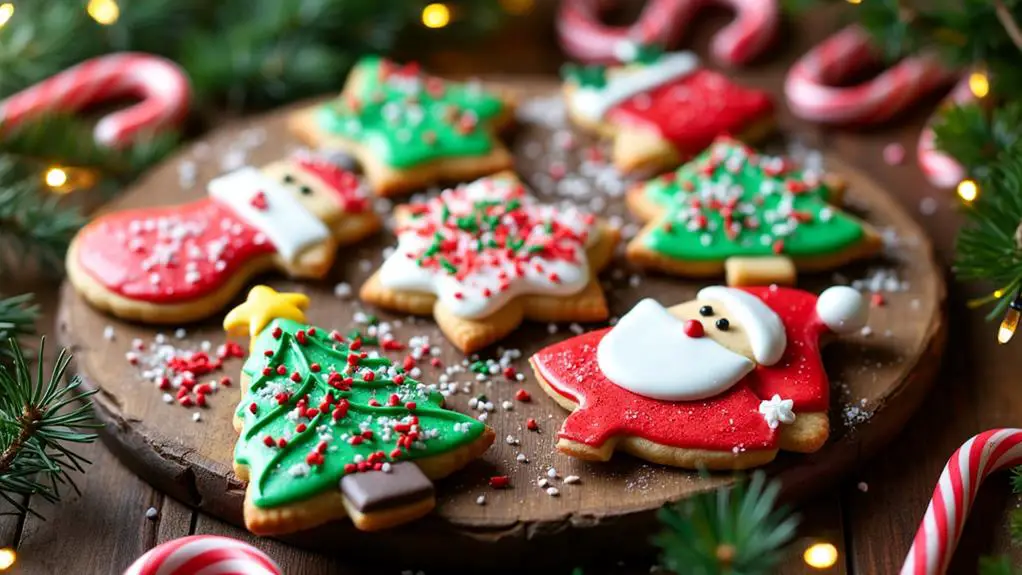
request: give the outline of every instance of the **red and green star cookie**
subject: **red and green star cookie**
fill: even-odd
[[[442,181],[463,181],[511,168],[513,158],[494,134],[513,120],[514,103],[508,96],[483,88],[478,82],[456,83],[423,73],[417,64],[400,65],[376,56],[362,58],[352,71],[340,97],[330,102],[302,110],[292,115],[288,123],[293,132],[310,145],[344,151],[357,157],[371,185],[378,195],[391,196]]]

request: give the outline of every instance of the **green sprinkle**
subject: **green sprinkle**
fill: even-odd
[[[440,261],[441,266],[449,273],[453,275],[456,274],[457,270],[456,266],[455,266],[445,258],[442,258]]]

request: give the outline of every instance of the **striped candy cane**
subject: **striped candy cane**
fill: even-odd
[[[775,35],[779,22],[779,10],[776,0],[652,0],[647,4],[636,22],[632,26],[617,27],[603,24],[600,19],[601,10],[608,6],[610,2],[598,0],[562,0],[557,26],[563,48],[572,57],[585,62],[606,62],[619,60],[619,47],[622,42],[653,43],[668,45],[678,39],[695,13],[704,6],[713,3],[726,5],[737,13],[736,19],[717,34],[712,41],[711,50],[717,60],[730,66],[745,63],[763,50]]]
[[[965,176],[965,169],[955,160],[950,156],[937,150],[935,146],[935,134],[932,128],[932,124],[937,115],[933,115],[927,123],[921,133],[917,148],[917,158],[919,165],[927,179],[935,186],[947,188],[956,186]],[[969,76],[967,73],[942,103],[941,108],[973,102],[977,99],[969,86]]]
[[[125,571],[123,575],[196,575],[200,574],[265,575],[283,575],[281,570],[272,559],[254,547],[234,539],[219,536],[205,535],[196,535],[173,540],[153,548],[137,560]]]
[[[27,120],[52,112],[74,112],[100,102],[127,96],[139,97],[141,101],[127,108],[103,117],[95,127],[94,136],[97,142],[110,146],[124,146],[141,131],[156,131],[179,122],[184,116],[188,107],[190,89],[185,74],[177,65],[163,58],[141,53],[116,53],[91,59],[55,75],[0,102],[0,124],[10,129]]]
[[[994,429],[979,434],[966,441],[952,456],[943,470],[922,522],[901,570],[901,575],[939,575],[945,572],[981,483],[989,474],[1004,468],[1022,464],[1022,429]]]
[[[838,32],[811,50],[798,60],[789,71],[785,81],[784,92],[794,114],[804,119],[824,123],[874,123],[889,119],[925,94],[950,81],[955,75],[942,67],[933,55],[906,58],[865,83],[848,87],[835,86],[867,66],[877,62],[877,56],[867,33],[857,26],[850,26]]]

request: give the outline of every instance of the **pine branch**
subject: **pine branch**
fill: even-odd
[[[83,472],[89,461],[74,451],[75,446],[93,442],[97,436],[87,430],[98,428],[88,398],[93,392],[79,390],[81,383],[77,376],[65,385],[64,378],[71,357],[65,348],[58,354],[53,371],[46,378],[40,361],[35,374],[30,370],[16,340],[10,339],[9,343],[13,359],[9,365],[0,365],[0,497],[8,501],[19,511],[40,515],[21,501],[23,496],[38,496],[49,502],[58,502],[66,486],[78,492],[71,471]],[[44,357],[45,343],[45,337],[40,341],[40,357]]]
[[[653,540],[662,549],[661,562],[664,568],[672,572],[699,575],[734,574],[753,575],[771,573],[784,557],[788,545],[794,537],[798,519],[785,508],[775,508],[780,483],[768,482],[764,473],[758,470],[748,482],[740,482],[733,488],[699,495],[660,510],[658,516],[665,529]]]
[[[6,341],[11,338],[15,338],[34,333],[34,324],[39,315],[40,309],[38,304],[33,303],[33,294],[23,294],[16,296],[0,299],[0,341]],[[0,346],[0,361],[13,359],[9,349],[5,346]]]

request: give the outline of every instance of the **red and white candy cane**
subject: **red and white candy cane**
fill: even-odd
[[[610,62],[619,60],[621,42],[654,43],[668,46],[678,39],[696,11],[709,4],[723,4],[733,9],[737,15],[734,21],[718,32],[711,44],[711,52],[717,60],[728,65],[742,64],[759,54],[775,36],[780,20],[777,0],[650,0],[635,23],[629,26],[608,26],[600,20],[601,11],[611,4],[605,0],[562,0],[557,26],[563,48],[573,58],[586,62]]]
[[[936,115],[929,120],[921,133],[917,148],[917,158],[919,165],[927,179],[935,186],[947,188],[953,187],[963,180],[966,174],[964,168],[949,155],[937,150],[935,146],[935,134],[932,127]],[[953,105],[974,102],[976,98],[971,89],[967,73],[942,103],[941,108]]]
[[[866,31],[857,26],[850,26],[836,33],[801,57],[788,72],[784,87],[786,98],[793,113],[804,119],[822,123],[840,124],[851,123],[874,123],[889,119],[927,93],[951,81],[956,75],[942,66],[933,55],[912,56],[904,59],[870,80],[855,86],[838,86],[841,82],[867,67],[878,63],[877,54]]]
[[[125,96],[139,97],[141,101],[124,109],[103,117],[95,127],[94,136],[97,142],[110,146],[124,146],[141,131],[155,132],[179,122],[186,113],[190,95],[189,83],[183,71],[171,61],[152,55],[140,53],[116,53],[91,59],[59,73],[0,102],[0,125],[10,128],[32,118],[46,114],[75,112],[93,104]]]
[[[987,476],[1000,469],[1022,464],[1022,429],[1005,428],[989,430],[970,438],[951,457],[942,472],[932,498],[901,570],[901,575],[937,575],[945,573],[980,485]]]
[[[173,540],[153,548],[137,560],[125,571],[123,575],[219,575],[283,575],[282,571],[273,560],[256,548],[240,541],[226,537],[207,535],[196,535]]]

